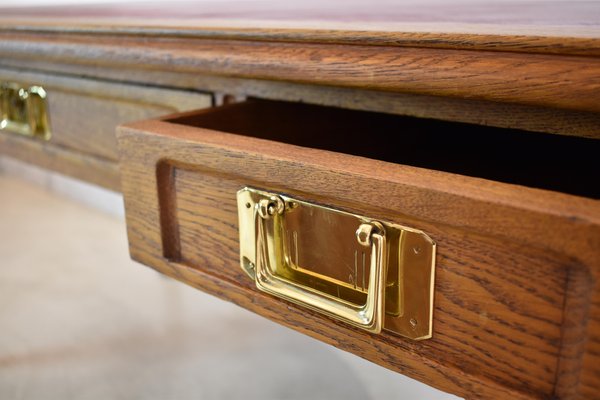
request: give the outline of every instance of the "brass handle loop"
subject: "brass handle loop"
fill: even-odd
[[[357,229],[356,236],[359,243],[364,246],[371,246],[370,268],[366,302],[364,305],[356,305],[322,292],[276,275],[272,272],[276,267],[276,263],[282,262],[281,247],[276,230],[268,228],[268,224],[274,224],[276,219],[285,217],[285,202],[277,196],[262,199],[255,205],[256,251],[255,280],[258,289],[297,304],[317,311],[374,333],[380,333],[383,325],[384,311],[384,298],[387,266],[386,257],[386,237],[383,225],[375,221],[364,222]]]

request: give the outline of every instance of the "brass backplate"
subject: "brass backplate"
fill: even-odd
[[[356,230],[362,223],[374,221],[373,219],[281,194],[245,187],[237,193],[240,235],[240,253],[242,269],[254,280],[255,274],[257,243],[256,213],[259,201],[276,196],[284,202],[285,210],[276,236],[286,261],[273,267],[273,274],[349,304],[359,306],[366,302],[369,282],[371,248],[359,245],[356,238]],[[376,220],[385,228],[387,268],[383,329],[414,340],[426,339],[432,337],[432,324],[435,257],[435,242],[427,235],[419,230],[389,222]]]

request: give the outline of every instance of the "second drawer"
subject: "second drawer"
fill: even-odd
[[[180,111],[210,107],[213,99],[210,94],[168,88],[144,86],[130,83],[106,81],[46,74],[22,72],[18,73],[6,70],[0,70],[0,81],[10,82],[26,87],[37,85],[43,87],[46,92],[47,111],[50,121],[51,137],[48,143],[74,150],[80,153],[114,161],[118,159],[115,129],[117,125],[127,122],[150,118]]]

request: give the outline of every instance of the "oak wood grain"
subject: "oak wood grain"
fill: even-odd
[[[152,38],[129,36],[89,36],[78,34],[22,33],[6,32],[0,35],[0,55],[6,57],[103,66],[209,74],[222,76],[281,81],[321,85],[481,100],[594,112],[599,112],[600,59],[594,57],[584,57],[556,55],[383,46],[261,42],[180,38]]]
[[[600,311],[598,277],[600,266],[600,202],[579,197],[428,170],[159,121],[139,122],[119,130],[119,140],[131,257],[171,276],[236,303],[300,331],[452,393],[471,398],[589,398],[596,395],[600,386],[599,354]],[[418,228],[430,234],[438,244],[433,340],[412,343],[388,333],[373,336],[259,292],[239,268],[235,191],[248,184],[307,198],[313,201]],[[173,222],[171,232],[161,232],[161,219]],[[164,242],[175,242],[178,246],[165,257]],[[171,211],[166,215],[159,198],[168,197]]]
[[[70,148],[16,135],[8,132],[0,132],[0,154],[4,154],[38,166],[98,185],[117,192],[121,192],[119,170],[119,166],[117,162],[87,154],[83,154]]]
[[[332,106],[348,109],[370,111],[475,124],[479,125],[590,138],[600,138],[600,114],[596,113],[556,109],[495,102],[402,93],[396,93],[359,89],[311,85],[277,81],[224,77],[209,75],[164,71],[142,70],[134,68],[117,68],[106,66],[78,65],[58,62],[54,63],[39,60],[24,62],[23,60],[4,58],[0,62],[3,67],[0,71],[11,71],[14,77],[31,69],[54,75],[58,77],[64,74],[83,76],[93,80],[106,81],[129,82],[145,85],[149,82],[166,87],[198,91],[210,91],[219,95],[228,94],[240,98],[251,96],[275,100],[282,100]]]
[[[370,2],[352,1],[324,2],[311,0],[307,1],[233,1],[171,2],[167,5],[158,3],[54,6],[30,8],[3,7],[0,20],[5,29],[52,32],[65,31],[92,34],[120,33],[130,35],[219,38],[278,41],[323,42],[335,43],[494,50],[572,54],[600,54],[599,37],[598,5],[592,1],[558,1],[548,2],[516,1],[500,2],[474,1],[449,3],[438,0],[399,2],[391,0],[379,0]]]
[[[125,127],[119,136],[131,255],[136,259],[178,279],[229,300],[293,328],[445,390],[471,398],[595,398],[600,390],[600,203],[595,200],[278,143],[153,120]],[[81,78],[48,77],[60,87],[53,110],[60,110],[55,145],[0,134],[0,151],[109,187],[118,187],[111,128],[119,118],[141,118],[138,102],[148,106],[145,94],[158,100],[148,105],[159,113],[163,88],[145,88],[130,94],[120,85],[131,82],[260,96],[530,130],[598,138],[600,108],[600,32],[593,2],[557,2],[541,8],[523,1],[505,8],[472,10],[455,4],[449,9],[427,1],[412,10],[363,6],[358,17],[351,3],[337,11],[311,10],[308,2],[293,16],[276,7],[255,10],[250,18],[214,7],[195,12],[170,6],[169,21],[157,18],[163,8],[143,12],[125,7],[133,16],[115,19],[116,8],[54,8],[34,11],[4,10],[0,19],[0,55],[4,65],[107,78],[120,82],[86,82]],[[433,339],[415,344],[387,333],[376,337],[258,292],[238,267],[235,191],[248,184],[280,191],[339,208],[423,229],[439,243]],[[90,87],[106,95],[88,97]],[[80,154],[90,149],[103,158]],[[15,76],[38,76],[21,70]],[[105,119],[95,119],[94,109]],[[317,15],[326,20],[314,24]]]

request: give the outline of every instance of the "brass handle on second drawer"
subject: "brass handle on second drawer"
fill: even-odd
[[[276,251],[281,246],[276,243],[278,236],[277,221],[285,217],[285,202],[279,197],[274,196],[260,200],[256,206],[255,217],[255,225],[257,229],[255,276],[257,287],[262,290],[300,305],[319,311],[350,324],[367,330],[374,333],[382,332],[383,306],[386,271],[386,245],[385,230],[379,222],[361,223],[356,232],[358,244],[371,247],[371,257],[369,272],[366,302],[362,305],[355,305],[336,297],[318,291],[312,288],[278,276],[271,271],[278,269],[272,264],[285,262],[285,252]],[[269,230],[266,226],[270,221],[275,225],[275,229]]]
[[[320,312],[357,327],[376,333],[386,330],[414,340],[428,339],[432,333],[433,291],[435,258],[435,244],[431,238],[420,230],[339,210],[285,195],[247,187],[237,191],[240,239],[240,259],[242,268],[255,282],[257,289]]]

